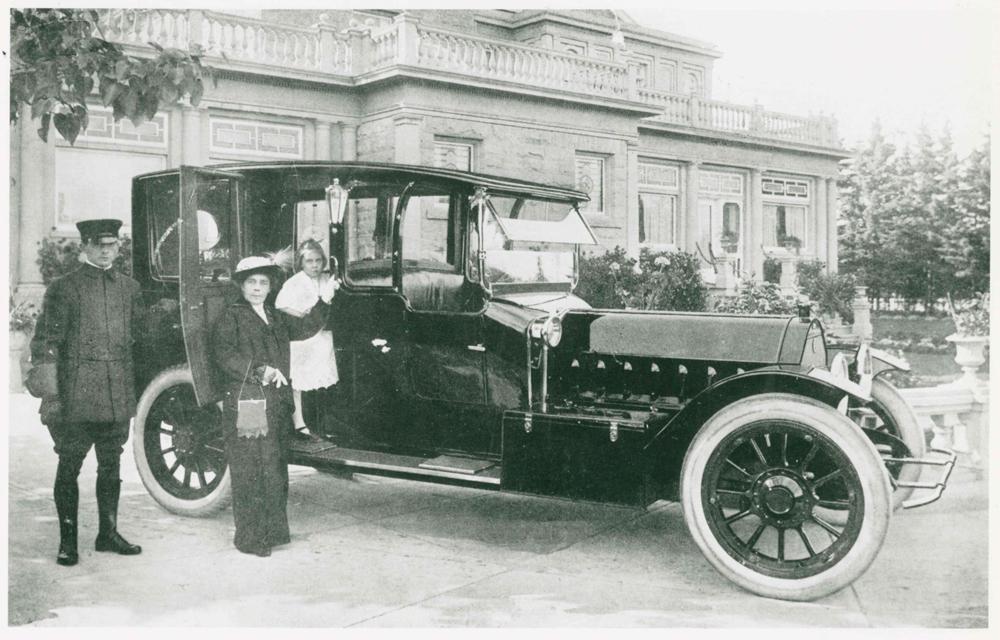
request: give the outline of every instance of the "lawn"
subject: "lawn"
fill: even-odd
[[[873,332],[873,346],[881,347],[878,342],[888,340],[912,344],[907,347],[890,348],[891,352],[901,348],[902,354],[911,366],[911,376],[892,376],[894,384],[898,386],[923,387],[945,383],[959,378],[963,373],[955,361],[956,349],[944,339],[955,332],[955,324],[949,316],[885,316],[877,315],[872,318]],[[987,351],[987,361],[979,370],[980,377],[987,379],[989,372],[989,356]],[[927,338],[936,348],[926,345]],[[917,346],[922,340],[926,341],[924,345]]]

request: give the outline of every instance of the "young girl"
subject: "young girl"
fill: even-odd
[[[326,388],[336,384],[338,377],[332,334],[326,327],[330,302],[338,286],[336,280],[323,270],[326,264],[326,257],[320,244],[314,240],[306,240],[299,247],[295,256],[295,267],[298,272],[285,283],[277,297],[275,304],[277,309],[300,320],[292,322],[291,341],[291,383],[294,395],[294,423],[297,430],[307,429],[302,410],[302,392]]]

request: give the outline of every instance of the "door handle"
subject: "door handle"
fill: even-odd
[[[470,351],[485,352],[486,349],[484,345],[480,344],[476,344],[478,345],[468,345],[467,347]]]

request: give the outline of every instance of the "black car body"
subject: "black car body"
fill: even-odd
[[[713,564],[734,581],[763,595],[806,600],[839,589],[861,574],[880,546],[892,508],[892,490],[943,489],[944,483],[916,484],[923,444],[907,408],[873,399],[873,384],[890,397],[876,374],[893,360],[867,350],[833,358],[820,323],[812,318],[595,310],[573,294],[580,248],[598,244],[577,206],[588,197],[574,190],[458,171],[411,166],[319,162],[232,165],[182,169],[135,177],[133,189],[134,270],[150,308],[151,337],[138,376],[141,397],[134,444],[143,480],[158,502],[172,511],[197,515],[226,506],[228,480],[207,346],[207,328],[236,291],[230,277],[239,258],[282,249],[310,237],[320,240],[331,256],[330,267],[342,285],[333,301],[331,322],[341,382],[317,399],[311,417],[312,441],[292,443],[289,458],[295,464],[646,508],[657,500],[682,500],[692,533]],[[747,535],[735,530],[740,521],[754,522]]]

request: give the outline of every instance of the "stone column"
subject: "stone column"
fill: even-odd
[[[828,273],[835,273],[839,271],[838,260],[838,239],[837,228],[838,206],[838,187],[834,178],[830,178],[826,179],[827,187],[827,256],[828,260],[827,267]]]
[[[626,178],[627,184],[627,199],[625,227],[627,254],[637,259],[640,253],[639,234],[639,218],[638,157],[639,151],[638,140],[630,140],[626,142],[627,164]]]
[[[747,232],[742,235],[749,246],[743,251],[749,263],[743,269],[753,274],[753,280],[763,280],[763,267],[765,258],[763,250],[763,215],[762,182],[763,169],[754,167],[751,171],[750,198],[749,197],[750,207]]]
[[[813,199],[815,210],[813,215],[814,225],[813,244],[815,259],[828,264],[828,251],[827,242],[828,228],[827,187],[827,181],[823,178],[816,178],[816,193]]]
[[[203,165],[202,148],[202,111],[196,108],[186,107],[183,111],[183,133],[182,164],[190,166],[199,166]]]
[[[318,119],[315,123],[315,151],[314,155],[315,159],[320,161],[332,159],[331,150],[331,130],[332,124]]]
[[[401,164],[408,164],[417,165],[421,164],[420,138],[422,117],[409,115],[400,115],[393,118],[394,128],[394,162]]]
[[[700,227],[698,201],[700,162],[690,162],[686,168],[685,203],[685,215],[682,216],[683,242],[682,249],[687,252],[697,253],[696,245],[700,237]]]
[[[38,253],[47,228],[55,223],[55,180],[54,171],[56,130],[51,126],[48,136],[48,142],[43,142],[36,131],[40,121],[31,119],[30,109],[22,109],[20,120],[21,154],[20,161],[20,220],[18,290],[22,298],[39,298],[45,289],[39,267],[36,262]]]
[[[357,160],[357,140],[358,126],[353,124],[345,123],[340,124],[341,134],[341,160],[346,161],[353,161]]]

